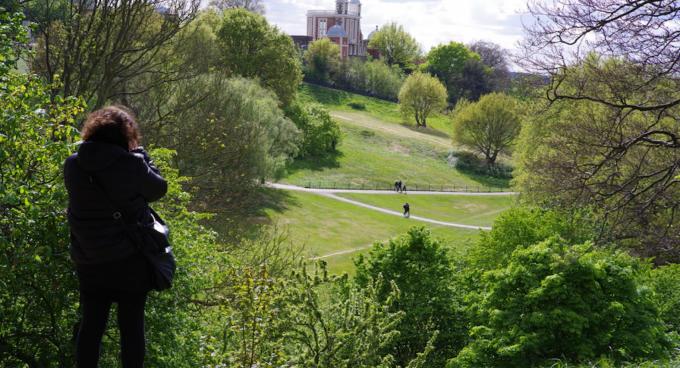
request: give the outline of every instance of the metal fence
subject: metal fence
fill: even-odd
[[[430,191],[435,192],[456,192],[479,193],[483,193],[504,192],[509,191],[512,189],[479,185],[444,185],[408,183],[404,183],[406,186],[406,192]],[[311,189],[331,189],[354,190],[372,190],[395,191],[394,184],[380,183],[363,183],[341,182],[307,182],[303,187]]]

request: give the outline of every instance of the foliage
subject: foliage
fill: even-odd
[[[678,106],[666,108],[663,112],[610,107],[594,101],[560,99],[551,104],[537,103],[529,106],[530,113],[518,140],[516,183],[520,190],[532,201],[566,209],[594,205],[604,231],[602,240],[633,249],[637,254],[647,257],[654,257],[657,264],[680,260],[680,236],[670,229],[678,224],[678,217],[673,215],[680,195],[674,179],[678,173],[678,168],[670,163],[680,160],[680,152],[670,145],[656,143],[666,139],[666,134],[680,134],[680,127],[677,123]],[[623,100],[655,99],[678,93],[672,82],[661,80],[643,91],[629,88],[619,89],[619,83],[626,86],[637,84],[639,67],[621,60],[604,59],[594,54],[578,67],[574,66],[569,69],[570,76],[561,88],[588,88],[583,92],[596,93],[603,98],[618,96]],[[604,84],[597,82],[601,74],[618,73],[623,69],[628,70],[629,74],[626,80]],[[640,132],[649,130],[654,125],[654,133],[638,139]],[[639,144],[640,140],[650,140],[650,144]],[[590,81],[584,86],[580,83],[583,78]]]
[[[377,243],[370,251],[368,257],[360,256],[355,263],[357,268],[356,281],[359,285],[365,285],[373,280],[385,279],[377,284],[381,300],[386,300],[390,289],[390,283],[395,283],[401,295],[391,310],[404,312],[404,318],[398,325],[398,329],[401,333],[387,348],[395,357],[397,363],[403,366],[410,360],[415,358],[417,353],[424,349],[433,334],[438,334],[434,342],[434,350],[427,359],[427,366],[442,366],[447,359],[456,353],[463,343],[463,325],[460,320],[460,315],[456,315],[457,301],[455,291],[451,286],[450,279],[452,272],[446,252],[438,241],[431,238],[429,231],[424,228],[413,228],[404,236],[391,241],[387,244]]]
[[[478,41],[468,46],[469,49],[480,56],[480,60],[483,65],[490,68],[491,72],[487,75],[485,75],[485,80],[488,84],[487,89],[491,91],[505,91],[509,89],[510,85],[510,74],[508,66],[508,52],[500,47],[500,46],[491,42]]]
[[[398,65],[403,69],[411,70],[415,59],[420,55],[420,47],[415,39],[408,33],[404,29],[402,25],[393,22],[385,25],[375,32],[369,43],[368,47],[376,49],[380,51],[381,58],[383,58],[388,65]]]
[[[465,96],[464,92],[460,85],[461,80],[468,61],[480,61],[479,55],[469,50],[464,44],[453,41],[445,45],[439,45],[430,50],[426,58],[426,62],[422,67],[423,70],[428,72],[435,76],[443,82],[447,88],[449,102],[454,103],[460,98]]]
[[[220,65],[228,74],[234,76],[238,75],[247,78],[259,78],[264,86],[273,90],[285,106],[293,100],[302,77],[300,61],[292,39],[276,27],[269,25],[266,19],[261,15],[242,9],[231,9],[224,12],[222,23],[218,31],[219,46],[221,50],[222,59]]]
[[[584,242],[593,238],[596,230],[589,219],[589,214],[585,211],[573,213],[568,216],[553,210],[546,210],[528,207],[516,207],[504,212],[497,217],[491,231],[482,233],[479,241],[470,251],[465,260],[470,265],[465,267],[474,273],[473,282],[477,279],[481,272],[492,269],[506,267],[510,256],[514,251],[546,240],[553,236],[558,236],[568,242],[575,244]]]
[[[73,126],[76,117],[84,108],[77,99],[57,99],[51,104],[49,97],[49,88],[36,78],[22,75],[2,73],[0,77],[0,98],[3,102],[0,111],[0,324],[0,366],[72,366],[71,342],[77,302],[76,283],[68,253],[68,232],[64,212],[66,193],[60,182],[62,161],[70,154],[72,144],[76,139],[76,132]]]
[[[340,50],[339,46],[327,38],[323,38],[310,43],[308,49],[304,54],[305,66],[305,75],[315,81],[323,83],[329,83],[331,79],[338,71],[340,63]]]
[[[680,285],[680,265],[675,264],[655,268],[651,273],[650,282],[655,294],[656,303],[659,309],[660,315],[665,324],[668,331],[673,333],[677,336],[680,335],[680,315],[678,311],[680,307],[680,288],[677,286]]]
[[[18,59],[22,56],[22,51],[19,47],[28,41],[25,31],[21,22],[24,17],[20,14],[10,14],[0,7],[0,76],[6,76],[10,70],[16,68]]]
[[[537,1],[530,4],[529,12],[537,22],[526,22],[526,39],[521,44],[520,66],[528,72],[545,75],[549,82],[543,94],[550,106],[546,114],[538,117],[532,128],[534,152],[529,152],[521,167],[527,174],[522,180],[522,189],[547,204],[568,207],[577,207],[587,203],[599,208],[606,232],[603,238],[625,247],[632,247],[637,254],[654,258],[657,264],[680,261],[680,238],[677,233],[678,219],[675,215],[679,196],[677,183],[680,141],[679,121],[680,101],[680,45],[676,21],[680,13],[677,1],[645,2],[623,2],[566,0],[558,3]]]
[[[463,100],[457,104],[453,119],[454,133],[454,142],[463,145],[483,154],[489,167],[494,166],[499,154],[507,154],[515,139],[519,135],[521,127],[517,104],[514,98],[498,93],[484,95],[478,102],[472,103]]]
[[[340,141],[341,137],[340,129],[337,123],[331,119],[328,111],[321,104],[306,104],[296,101],[286,110],[286,114],[295,124],[302,134],[302,140],[298,154],[298,157],[308,157],[312,156],[319,157],[329,153],[335,152],[336,148]]]
[[[165,50],[179,31],[195,17],[200,0],[158,0],[112,1],[98,0],[73,2],[65,1],[33,0],[24,2],[24,8],[29,20],[35,23],[34,35],[37,39],[36,53],[31,67],[46,80],[54,85],[52,93],[64,96],[80,96],[87,102],[90,109],[96,109],[111,101],[125,102],[128,97],[145,91],[153,86],[162,86],[181,77],[181,70],[177,68],[167,69],[162,61],[165,56]],[[139,86],[130,84],[137,78],[147,79],[150,83]]]
[[[485,160],[481,159],[474,153],[465,151],[461,151],[457,152],[452,152],[450,156],[450,162],[455,160],[455,168],[462,172],[470,173],[480,175],[488,175],[492,177],[503,179],[511,179],[513,168],[510,166],[497,162],[491,167],[487,164]]]
[[[427,127],[427,118],[430,114],[442,110],[446,105],[446,88],[440,81],[426,73],[415,72],[408,77],[401,88],[399,94],[399,100],[401,112],[405,116],[414,116],[415,118],[417,127]]]
[[[171,107],[180,106],[188,99],[197,98],[198,102],[189,110],[180,111],[176,116],[176,122],[167,122],[162,130],[154,132],[160,145],[177,150],[179,167],[183,175],[193,178],[191,184],[196,190],[198,205],[215,211],[229,209],[235,216],[250,207],[257,181],[280,175],[286,164],[297,154],[300,133],[293,123],[284,116],[273,93],[263,88],[256,81],[240,78],[225,78],[216,73],[198,77],[181,83]]]
[[[240,8],[260,14],[264,15],[265,11],[265,7],[262,0],[210,0],[210,6],[215,8],[220,11],[223,11],[229,9]]]
[[[649,288],[642,287],[642,278],[647,266],[623,253],[595,249],[590,242],[575,245],[556,236],[544,241],[513,252],[506,266],[485,273],[482,279],[484,295],[478,307],[482,310],[481,322],[470,330],[472,340],[448,366],[453,367],[523,367],[537,365],[559,357],[569,362],[591,361],[601,356],[607,356],[618,362],[643,358],[666,357],[670,347]]]

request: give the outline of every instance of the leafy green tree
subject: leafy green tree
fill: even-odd
[[[520,118],[518,112],[517,102],[511,97],[498,93],[484,95],[478,102],[469,103],[463,100],[457,105],[453,118],[454,142],[470,148],[479,153],[483,154],[489,167],[494,166],[499,154],[509,153],[512,146],[521,129]]]
[[[427,117],[432,113],[442,110],[446,105],[446,87],[436,78],[425,73],[415,72],[406,79],[400,90],[399,95],[400,110],[404,116],[414,116],[417,127],[427,127]]]
[[[178,165],[183,175],[191,178],[197,201],[201,207],[213,211],[223,211],[227,209],[229,213],[238,216],[252,207],[252,200],[260,181],[270,177],[277,177],[297,153],[300,140],[300,132],[278,106],[276,96],[270,91],[262,87],[255,81],[242,78],[226,78],[218,73],[213,73],[182,82],[170,105],[172,110],[191,99],[198,100],[191,109],[180,110],[174,117],[177,121],[166,121],[159,131],[153,131],[157,144],[177,150]]]
[[[229,75],[250,78],[259,78],[264,86],[273,90],[285,106],[293,100],[302,77],[300,61],[292,39],[276,27],[269,25],[266,19],[261,15],[242,9],[231,9],[225,11],[221,26],[218,32],[219,45],[222,57],[221,66]]]
[[[387,100],[398,101],[398,94],[405,78],[404,73],[399,66],[395,65],[389,66],[383,60],[377,59],[365,61],[357,58],[350,58],[342,61],[334,81],[337,88],[353,91]]]
[[[427,360],[427,367],[440,367],[462,347],[464,338],[464,324],[461,320],[461,315],[457,315],[457,301],[456,290],[452,287],[451,280],[453,272],[446,251],[439,242],[431,237],[429,230],[422,228],[412,228],[406,235],[390,241],[386,244],[378,243],[371,249],[367,257],[359,256],[355,263],[357,268],[356,281],[359,285],[367,285],[373,280],[381,281],[378,285],[380,300],[387,300],[393,282],[399,290],[399,298],[390,309],[404,313],[404,317],[397,327],[401,334],[386,348],[395,357],[397,364],[404,366],[424,349],[433,334],[439,333],[433,343],[434,348]]]
[[[340,50],[339,46],[327,38],[323,38],[310,43],[308,49],[304,54],[304,58],[306,65],[306,74],[312,79],[323,83],[327,83],[331,81],[331,77],[335,75],[338,71],[340,63]]]
[[[26,41],[26,35],[19,15],[11,16],[0,9],[0,128],[0,366],[52,367],[57,366],[74,366],[71,339],[76,318],[77,286],[68,252],[68,230],[65,217],[66,192],[61,182],[62,162],[71,152],[73,143],[77,140],[77,132],[74,128],[76,118],[83,110],[82,102],[74,98],[50,100],[50,87],[34,76],[17,73],[15,61],[21,56],[15,46]]]
[[[381,58],[383,58],[388,65],[398,65],[403,69],[413,69],[413,63],[420,54],[420,47],[415,39],[409,33],[405,31],[402,25],[393,22],[382,26],[374,35],[371,39],[368,46],[376,49],[380,51]]]
[[[35,25],[34,34],[37,40],[36,52],[31,67],[53,86],[52,95],[79,96],[87,102],[89,109],[96,109],[112,101],[125,103],[128,97],[141,93],[154,86],[163,86],[181,77],[182,70],[178,68],[168,70],[163,60],[166,55],[164,51],[180,30],[195,17],[200,0],[142,0],[120,1],[98,0],[81,1],[49,0],[32,0],[24,2],[24,11]],[[130,83],[139,77],[149,81],[137,89]]]
[[[296,101],[286,110],[286,114],[295,124],[302,133],[302,140],[298,154],[298,157],[321,156],[334,152],[341,139],[341,134],[340,129],[337,123],[333,121],[327,109],[319,104],[306,104]]]
[[[265,11],[264,4],[262,0],[210,0],[210,6],[222,11],[229,9],[240,8],[260,14],[264,15]]]
[[[467,48],[464,44],[456,42],[451,42],[448,44],[440,45],[430,50],[426,58],[426,63],[421,68],[435,76],[444,83],[447,89],[449,102],[454,103],[464,97],[476,100],[482,92],[477,93],[480,89],[475,86],[476,83],[485,83],[480,78],[480,56]],[[483,70],[481,77],[484,77]]]
[[[482,312],[481,323],[471,329],[471,341],[447,367],[519,367],[536,366],[557,358],[571,363],[588,362],[605,355],[618,362],[643,358],[660,358],[668,355],[671,345],[667,338],[650,290],[642,284],[647,265],[623,253],[594,249],[592,243],[574,244],[555,237],[531,246],[514,251],[506,267],[484,273],[481,281],[484,292],[478,306]]]
[[[627,248],[644,257],[654,257],[654,262],[659,265],[680,260],[680,233],[669,230],[679,225],[680,218],[673,215],[673,210],[680,199],[680,188],[674,184],[679,169],[670,163],[680,161],[680,151],[657,141],[672,142],[673,136],[680,136],[680,125],[676,123],[680,105],[659,111],[612,107],[599,102],[577,99],[559,99],[553,102],[537,101],[526,105],[528,112],[516,145],[515,157],[517,164],[515,183],[528,200],[565,209],[593,206],[603,230],[600,241],[614,243]],[[645,101],[680,96],[672,81],[660,79],[642,90],[619,86],[638,85],[640,66],[622,60],[608,59],[592,54],[578,66],[570,67],[560,88],[565,93],[571,93],[570,88],[581,88],[585,94],[624,101]],[[603,75],[618,74],[627,69],[626,79],[600,82]],[[640,132],[652,130],[645,138],[639,138]],[[653,141],[649,144],[640,144],[640,139]]]
[[[661,318],[664,322],[668,331],[675,334],[676,339],[680,334],[680,314],[677,313],[680,307],[680,288],[677,287],[680,285],[680,265],[676,264],[672,264],[656,268],[651,272],[650,282],[655,294],[655,298],[660,312]]]

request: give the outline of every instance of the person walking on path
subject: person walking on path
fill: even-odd
[[[407,203],[406,202],[403,206],[403,211],[404,209],[403,215],[405,218],[409,218],[410,216],[410,205]]]
[[[401,192],[404,194],[406,194],[406,185],[404,184],[402,184],[401,188]]]
[[[76,338],[76,363],[78,368],[97,368],[102,337],[105,331],[112,303],[118,303],[117,318],[120,332],[121,358],[122,368],[143,368],[145,348],[144,310],[148,292],[152,289],[151,268],[146,259],[125,232],[125,224],[154,222],[148,203],[158,200],[166,194],[168,185],[145,151],[139,144],[140,135],[138,126],[132,114],[122,107],[110,106],[94,112],[88,116],[81,133],[84,142],[78,147],[78,152],[67,158],[64,164],[64,179],[68,194],[68,220],[71,237],[70,254],[74,262],[79,283],[80,304],[82,315]]]
[[[400,190],[400,181],[395,181],[394,186],[394,190],[397,192],[401,191]]]

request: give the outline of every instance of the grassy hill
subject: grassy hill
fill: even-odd
[[[299,98],[304,101],[321,103],[331,110],[336,111],[363,111],[368,115],[388,123],[408,125],[411,126],[416,124],[413,120],[406,121],[399,111],[399,107],[396,103],[376,98],[360,95],[345,91],[305,83],[300,86],[299,93]],[[433,114],[428,120],[429,129],[420,129],[427,132],[435,131],[444,132],[447,136],[451,134],[451,122],[448,116],[441,114]],[[358,110],[350,106],[350,103],[364,105],[364,110]]]
[[[386,214],[339,201],[322,195],[298,192],[287,192],[289,197],[285,208],[266,210],[269,220],[288,233],[290,242],[305,246],[306,254],[311,258],[322,257],[329,265],[329,269],[332,273],[353,272],[352,258],[361,253],[367,251],[374,242],[386,240],[403,233],[413,226],[429,226],[432,230],[433,234],[452,246],[453,253],[463,250],[472,241],[478,237],[480,231],[440,226],[435,226],[414,220]],[[512,199],[503,197],[494,204],[486,198],[466,196],[447,202],[469,208],[485,208],[487,212],[500,211],[508,207]],[[394,194],[378,196],[385,199],[389,197],[396,201],[403,196]],[[457,219],[464,221],[465,215],[461,213],[461,217],[434,218],[440,220]],[[472,225],[488,224],[487,220],[480,218],[479,223],[469,220]],[[400,210],[401,204],[386,208]],[[359,199],[363,200],[369,195],[361,195]],[[487,217],[494,216],[488,212]],[[426,214],[419,212],[422,217]]]
[[[433,126],[440,126],[442,130],[436,129],[416,129],[410,125],[401,124],[397,104],[382,100],[316,86],[304,85],[301,90],[301,98],[322,103],[329,108],[334,119],[339,123],[342,133],[342,140],[335,155],[321,159],[314,158],[297,160],[289,167],[288,174],[281,181],[292,184],[304,186],[351,186],[361,188],[390,187],[396,180],[401,179],[411,188],[433,188],[452,187],[462,188],[493,187],[508,188],[508,180],[462,172],[456,169],[448,159],[453,149],[451,141],[446,132],[448,118],[441,115],[433,118]],[[354,110],[346,104],[357,101],[367,106],[364,111]]]

